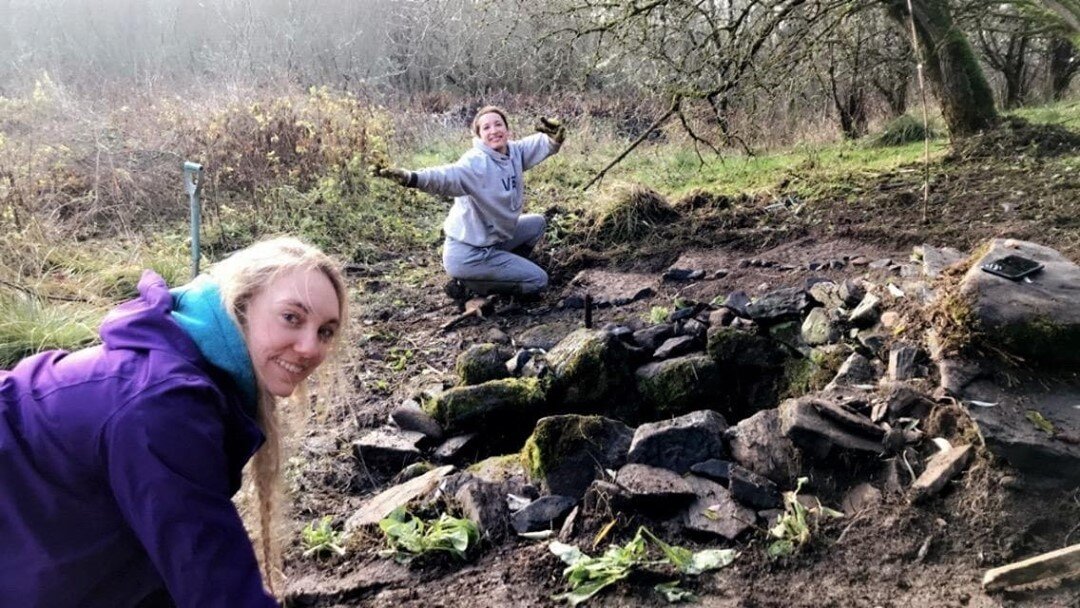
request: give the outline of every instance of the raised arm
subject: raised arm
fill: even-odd
[[[518,145],[522,146],[523,156],[523,169],[527,170],[541,162],[548,157],[558,152],[566,136],[565,126],[557,119],[541,117],[535,127],[536,133],[519,141]]]
[[[478,169],[472,161],[466,156],[454,163],[414,171],[398,168],[392,168],[380,163],[373,165],[372,172],[374,176],[393,180],[403,186],[415,188],[431,194],[456,197],[470,194],[479,178]]]

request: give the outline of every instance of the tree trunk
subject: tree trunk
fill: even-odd
[[[951,137],[964,137],[995,126],[999,120],[990,87],[964,34],[954,25],[947,0],[910,0],[913,8],[916,37],[927,76],[938,99]],[[907,0],[883,0],[888,8],[890,15],[909,31]]]
[[[1076,52],[1076,47],[1067,39],[1060,37],[1053,37],[1050,42],[1049,76],[1052,100],[1059,101],[1063,99],[1071,83],[1073,77],[1080,66],[1080,57]]]

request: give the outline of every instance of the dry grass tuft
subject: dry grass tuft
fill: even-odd
[[[618,186],[599,204],[599,213],[595,216],[589,231],[587,241],[604,246],[614,246],[622,244],[630,244],[644,240],[658,228],[677,220],[680,216],[679,212],[669,204],[663,196],[648,187],[638,184]]]

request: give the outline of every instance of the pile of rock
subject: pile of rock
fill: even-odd
[[[484,460],[459,473],[450,466],[413,468],[406,475],[423,474],[371,501],[379,508],[356,514],[353,524],[367,523],[392,500],[440,496],[480,523],[490,538],[557,528],[572,529],[578,513],[633,512],[691,533],[733,539],[777,516],[781,492],[812,470],[831,480],[830,498],[852,510],[885,491],[925,500],[940,491],[972,460],[973,447],[928,440],[926,421],[933,409],[978,403],[973,416],[989,448],[1019,464],[1026,461],[1017,445],[1023,443],[1067,469],[1054,473],[1067,482],[1080,473],[1080,454],[1071,439],[1079,428],[1080,408],[1054,406],[1054,399],[1035,402],[986,376],[990,369],[938,347],[942,341],[911,334],[916,321],[888,308],[899,301],[926,304],[937,296],[931,280],[956,253],[922,247],[919,272],[888,273],[906,281],[808,280],[804,287],[775,290],[753,299],[741,291],[728,294],[714,305],[689,302],[673,311],[665,322],[647,326],[617,325],[572,331],[564,338],[513,350],[502,344],[477,345],[462,354],[457,367],[461,383],[423,403],[406,403],[392,414],[394,429],[377,429],[355,443],[355,455],[370,469],[392,473],[421,460],[457,466],[483,453],[513,453]],[[1046,361],[1075,360],[1080,326],[1080,270],[1059,255],[1033,244],[992,242],[982,259],[1018,251],[1044,262],[1045,272],[1031,283],[1012,283],[979,271],[980,258],[957,287],[990,335],[1014,336],[999,342],[1031,350],[1029,341],[1016,338],[1025,327],[1045,344],[1074,344],[1066,354],[1052,349]],[[1032,436],[1031,414],[1002,423],[1020,404],[1050,421],[1052,438]],[[1074,377],[1054,392],[1058,399],[1075,397]],[[863,463],[857,480],[846,471],[853,460]],[[1018,440],[1003,429],[1024,431]],[[1005,293],[1007,305],[991,305]]]

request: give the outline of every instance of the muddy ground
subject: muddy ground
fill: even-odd
[[[747,198],[724,221],[706,222],[627,249],[578,253],[550,248],[543,258],[552,270],[553,285],[543,302],[469,321],[449,333],[438,329],[457,312],[440,290],[443,279],[434,247],[404,263],[414,281],[400,281],[401,260],[352,270],[361,294],[346,372],[357,392],[311,428],[290,468],[297,525],[329,513],[343,522],[365,498],[388,483],[358,472],[348,445],[367,428],[383,424],[390,410],[409,396],[451,380],[454,358],[470,344],[517,335],[542,322],[582,326],[583,311],[558,307],[567,294],[616,288],[602,272],[635,272],[654,286],[655,295],[625,306],[596,310],[595,325],[644,318],[652,306],[670,306],[675,296],[705,301],[739,288],[753,295],[781,287],[800,285],[810,276],[859,277],[875,272],[862,265],[810,272],[809,263],[856,258],[907,260],[914,245],[951,246],[966,252],[990,236],[1012,236],[1055,247],[1074,261],[1080,261],[1080,150],[1076,136],[1016,128],[966,147],[932,171],[930,197],[923,216],[921,167],[881,175],[853,176],[846,190],[777,206],[780,196]],[[827,606],[1080,606],[1080,583],[1050,585],[988,596],[979,584],[986,569],[1080,541],[1080,490],[1037,491],[982,449],[975,463],[943,497],[917,507],[896,496],[858,515],[829,523],[810,550],[790,560],[772,561],[764,557],[762,533],[736,544],[742,554],[731,567],[699,577],[691,586],[703,607]],[[293,606],[489,607],[555,605],[550,596],[564,590],[561,564],[541,543],[523,540],[487,549],[466,565],[442,561],[405,567],[373,554],[380,541],[373,535],[345,558],[302,559],[298,543],[290,550],[287,571]],[[594,606],[661,605],[649,584],[629,581],[589,601]],[[729,271],[725,276],[691,283],[662,283],[659,273],[671,266]],[[586,283],[570,280],[589,266]],[[631,535],[634,526],[627,520],[618,528]],[[687,539],[673,539],[690,547],[704,546]],[[750,260],[772,262],[772,266],[749,265]]]

